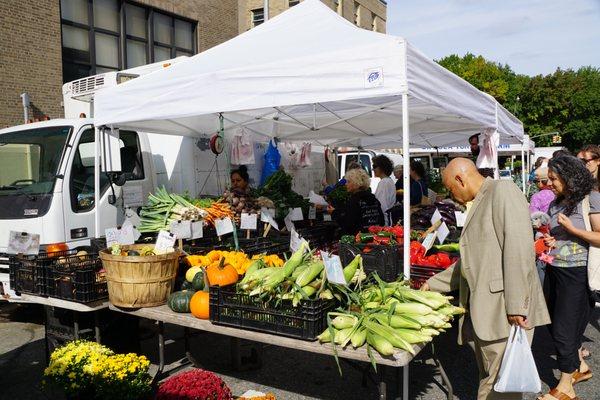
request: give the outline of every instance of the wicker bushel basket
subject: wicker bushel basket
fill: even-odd
[[[137,308],[158,306],[166,303],[168,297],[172,291],[177,273],[179,257],[181,253],[177,248],[174,252],[162,255],[144,256],[129,256],[111,255],[109,248],[99,252],[106,274],[109,297],[109,301],[115,306],[127,308]],[[140,250],[146,245],[121,246],[123,250]]]

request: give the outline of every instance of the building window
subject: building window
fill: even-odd
[[[354,24],[358,26],[360,26],[360,5],[359,3],[355,1],[354,4]]]
[[[372,29],[372,31],[377,31],[377,16],[373,13],[371,13]]]
[[[343,15],[343,0],[335,0],[334,3],[336,7],[336,10],[339,15]]]
[[[255,27],[263,23],[264,21],[264,8],[261,8],[257,9],[251,10],[252,20],[252,26]]]
[[[196,53],[195,23],[151,8],[135,5],[123,0],[61,0],[63,83],[91,75],[134,67],[153,62],[157,62],[182,55],[190,56]]]
[[[290,8],[294,6],[299,4],[300,2],[300,0],[289,0],[289,6]]]

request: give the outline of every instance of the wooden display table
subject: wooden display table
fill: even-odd
[[[165,305],[156,307],[131,310],[123,309],[116,307],[111,304],[109,308],[114,311],[149,319],[157,321],[159,329],[158,335],[159,343],[159,365],[155,380],[161,380],[165,364],[164,347],[164,323],[185,327],[185,350],[187,359],[197,367],[198,364],[189,351],[189,328],[228,336],[237,340],[241,339],[315,353],[320,354],[333,355],[331,344],[322,344],[317,341],[306,341],[265,333],[213,324],[209,321],[198,319],[190,314],[176,313],[172,311]],[[408,400],[408,376],[406,367],[415,357],[405,351],[399,351],[391,357],[382,357],[378,352],[372,351],[376,362],[380,367],[380,381],[378,385],[380,399],[386,399],[386,382],[382,379],[384,367],[396,368],[397,374],[398,393],[404,393],[403,399]],[[337,347],[338,358],[371,363],[365,347],[354,349],[350,346],[345,349]],[[452,400],[452,387],[443,369],[434,355],[434,360],[440,371],[443,380],[448,390],[448,398]],[[419,353],[426,345],[414,345],[415,353]],[[400,390],[401,381],[404,381],[404,391]]]

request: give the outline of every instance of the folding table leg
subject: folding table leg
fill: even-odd
[[[158,334],[159,356],[159,365],[156,373],[153,378],[152,385],[156,384],[161,379],[163,372],[165,364],[165,357],[164,353],[165,349],[164,330],[164,323],[161,321],[157,321],[158,327]]]
[[[387,387],[385,377],[385,366],[379,364],[378,369],[378,387],[379,395],[378,399],[381,400],[386,400],[387,398]]]
[[[184,337],[185,355],[187,359],[194,367],[198,368],[202,368],[201,364],[198,362],[192,354],[190,350],[189,342],[190,330],[188,327],[184,327]]]
[[[99,324],[99,320],[98,311],[93,311],[94,317],[94,323],[95,339],[97,343],[101,343],[101,334]]]
[[[74,311],[73,312],[74,336],[75,340],[79,340],[79,327],[78,312]]]
[[[438,369],[444,385],[445,385],[448,391],[447,396],[448,400],[453,400],[453,388],[451,383],[441,363],[438,358],[435,350],[435,346],[432,341],[431,346],[432,358],[435,364]]]

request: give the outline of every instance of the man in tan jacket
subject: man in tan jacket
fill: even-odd
[[[534,327],[549,324],[550,320],[540,283],[536,272],[532,230],[527,202],[522,193],[512,181],[495,181],[480,175],[472,161],[459,157],[450,162],[443,175],[443,183],[451,192],[455,200],[463,204],[472,202],[460,240],[461,260],[459,264],[429,279],[422,289],[440,292],[448,292],[459,289],[461,306],[468,310],[466,316],[459,321],[459,344],[469,343],[474,349],[479,369],[479,382],[478,400],[507,399],[522,399],[521,393],[497,393],[493,389],[500,367],[511,325],[518,325],[526,329],[531,344]]]

